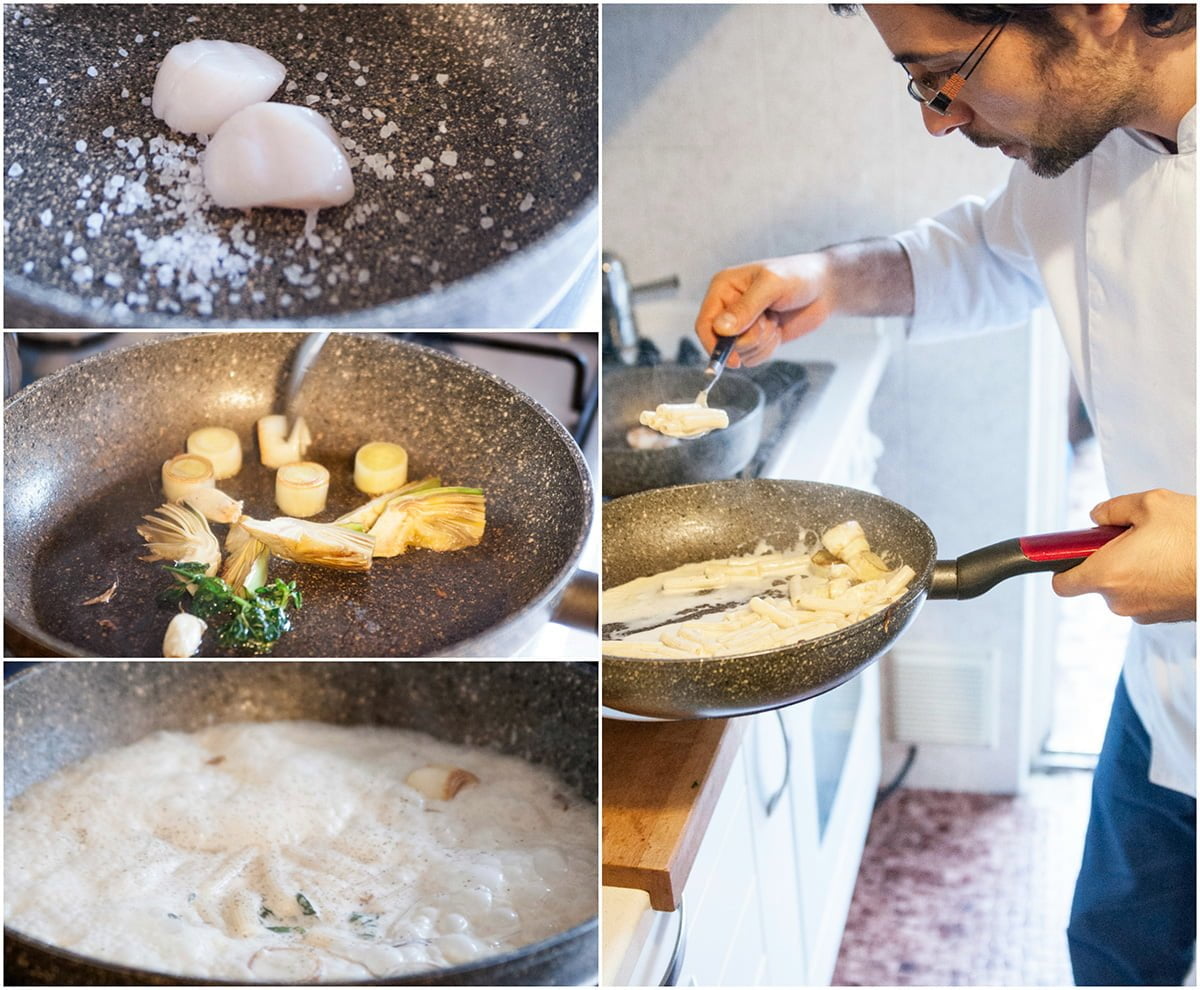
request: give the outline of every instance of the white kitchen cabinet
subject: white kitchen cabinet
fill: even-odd
[[[802,982],[803,959],[799,928],[799,904],[788,801],[780,800],[768,817],[762,795],[783,778],[784,766],[778,723],[773,713],[754,717],[738,759],[734,763],[703,840],[683,895],[685,934],[676,982],[681,986],[792,985]]]
[[[771,985],[784,986],[829,985],[858,871],[880,773],[880,696],[878,667],[873,665],[852,681],[816,699],[780,710],[747,717],[748,727],[684,888],[682,931],[674,981],[685,986]],[[888,357],[889,341],[878,329],[859,325],[799,339],[782,350],[781,358],[819,363],[824,368],[797,414],[796,429],[783,439],[766,476],[840,484],[871,491],[881,444],[868,428],[869,409]],[[657,983],[664,977],[675,943],[673,926],[661,914],[621,971],[632,983]],[[658,341],[668,354],[674,342]]]

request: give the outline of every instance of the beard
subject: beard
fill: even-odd
[[[964,129],[964,136],[979,148],[993,148],[1008,144],[1018,144],[1026,149],[1022,159],[1033,174],[1045,178],[1055,178],[1065,173],[1076,163],[1091,153],[1112,130],[1119,128],[1127,117],[1123,113],[1101,121],[1073,121],[1069,127],[1050,139],[1040,137],[1032,141],[1010,141]]]
[[[963,129],[964,136],[978,147],[991,148],[1003,145],[1018,145],[1025,149],[1022,159],[1031,172],[1042,178],[1054,178],[1062,175],[1077,162],[1091,153],[1109,133],[1124,126],[1133,117],[1136,107],[1135,90],[1114,80],[1122,77],[1109,66],[1089,59],[1086,63],[1069,66],[1055,66],[1053,82],[1046,90],[1047,106],[1034,123],[1031,134],[1022,138],[1001,137],[968,128]],[[1125,78],[1136,78],[1131,71]]]

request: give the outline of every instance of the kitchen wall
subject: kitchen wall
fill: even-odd
[[[899,229],[967,194],[984,194],[1004,182],[1011,164],[996,151],[982,151],[957,135],[935,141],[923,129],[918,108],[905,93],[905,79],[865,16],[837,17],[824,5],[605,5],[603,12],[603,247],[621,256],[634,283],[677,273],[680,299],[698,303],[713,272],[730,264]],[[1033,337],[1026,326],[953,342],[907,346],[898,320],[889,322],[898,347],[873,408],[871,424],[886,446],[877,477],[882,491],[927,519],[944,557],[1023,533],[1038,508],[1033,484],[1046,485],[1043,467],[1031,463],[1030,437],[1058,430],[1056,413],[1034,402],[1030,382],[1048,374],[1050,389],[1063,387],[1057,344]],[[1031,742],[1025,721],[1032,645],[1046,636],[1030,625],[1043,610],[1021,578],[972,603],[931,602],[903,642],[910,655],[929,649],[981,656],[997,726],[993,746],[923,745],[908,782],[920,786],[992,791],[1020,788]],[[885,776],[898,765],[905,746],[885,744]],[[1052,436],[1049,458],[1060,455]]]

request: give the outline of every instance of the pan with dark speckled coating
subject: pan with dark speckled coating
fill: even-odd
[[[305,719],[341,724],[383,725],[420,730],[444,740],[492,748],[549,767],[573,790],[594,803],[597,799],[597,690],[594,664],[558,662],[314,662],[302,663],[189,661],[146,663],[58,661],[23,671],[5,683],[5,806],[28,787],[66,765],[103,750],[132,743],[157,730],[192,731],[218,722]],[[483,985],[562,985],[594,982],[598,970],[596,917],[560,934],[516,951],[481,963],[373,982],[378,984]],[[10,985],[196,984],[204,981],[102,964],[5,929],[5,978]]]
[[[816,696],[848,680],[881,655],[913,619],[927,595],[934,568],[937,545],[928,527],[909,510],[880,496],[844,487],[811,482],[760,480],[718,481],[643,492],[614,500],[603,507],[602,586],[611,587],[687,563],[749,553],[762,541],[777,548],[793,547],[804,530],[819,532],[853,518],[860,522],[873,549],[913,568],[917,576],[903,597],[879,613],[840,631],[783,649],[729,657],[685,659],[633,659],[607,656],[603,657],[603,695],[606,708],[638,716],[667,719],[734,716],[772,709]]]
[[[517,327],[537,325],[595,258],[598,240],[598,18],[595,4],[61,4],[5,4],[5,271],[6,327],[233,326],[310,327]],[[135,208],[123,199],[144,170],[149,195],[170,195],[147,144],[159,135],[198,151],[198,140],[172,131],[147,106],[159,64],[172,46],[199,37],[257,45],[283,63],[288,76],[271,100],[309,107],[329,117],[340,137],[364,163],[353,169],[357,193],[347,205],[320,211],[320,248],[304,244],[302,212],[256,208],[247,223],[241,210],[205,209],[211,237],[242,257],[233,229],[241,222],[256,239],[244,286],[222,277],[196,280],[214,290],[213,298],[180,292],[179,259],[148,244],[175,244],[185,222],[160,205]]]
[[[625,438],[628,430],[638,425],[640,413],[664,402],[691,402],[705,382],[701,368],[660,365],[651,367],[620,368],[605,371],[603,379],[603,461],[602,486],[605,497],[616,497],[648,489],[732,478],[749,463],[758,448],[762,434],[764,392],[755,382],[737,372],[726,370],[710,391],[710,406],[728,411],[730,426],[662,449],[642,450],[631,448]]]
[[[906,563],[916,573],[906,592],[883,610],[831,634],[777,649],[725,658],[637,659],[604,656],[604,697],[609,709],[633,715],[668,719],[731,716],[767,710],[810,698],[840,685],[881,655],[907,627],[926,598],[961,600],[977,597],[1007,578],[1038,572],[1060,572],[1076,566],[1126,532],[1127,526],[1107,526],[1005,539],[950,560],[936,560],[936,543],[928,527],[908,509],[870,492],[814,482],[753,479],[674,487],[631,495],[607,504],[603,514],[603,583],[609,588],[688,563],[751,553],[763,542],[779,550],[796,546],[806,534],[819,534],[850,519],[859,521],[873,550],[895,566]],[[618,637],[619,627],[605,628]]]
[[[325,522],[367,500],[352,484],[353,452],[365,441],[388,438],[407,447],[411,478],[438,475],[445,484],[484,488],[488,523],[481,545],[452,553],[417,551],[375,561],[368,573],[351,573],[272,559],[271,576],[297,581],[306,601],[273,656],[495,656],[516,653],[551,616],[559,602],[587,585],[574,569],[590,524],[593,498],[589,474],[578,447],[554,417],[526,395],[474,366],[440,352],[384,336],[333,333],[307,375],[296,405],[316,434],[308,456],[331,470],[330,507],[314,519]],[[169,575],[159,566],[137,559],[146,551],[134,528],[163,501],[159,479],[162,461],[181,450],[189,432],[206,423],[236,429],[245,451],[243,471],[220,485],[257,518],[274,518],[273,473],[259,464],[253,423],[274,410],[300,334],[208,333],[163,338],[81,361],[22,390],[5,405],[5,618],[9,641],[28,639],[25,649],[54,655],[159,656],[170,611],[154,604]],[[118,587],[109,604],[82,606],[117,580]],[[204,655],[238,655],[219,652],[209,635]]]

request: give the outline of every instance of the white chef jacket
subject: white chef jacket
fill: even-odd
[[[1114,496],[1161,487],[1192,495],[1196,489],[1196,178],[1195,169],[1196,107],[1181,121],[1175,155],[1156,138],[1127,128],[1110,133],[1091,154],[1056,179],[1039,178],[1017,162],[1005,186],[985,201],[972,197],[896,236],[912,262],[916,312],[910,324],[910,339],[935,339],[971,329],[1011,325],[1026,318],[1031,308],[1048,301],[1063,336],[1076,381],[1097,434],[1109,489]],[[1151,782],[1196,796],[1196,623],[1134,625],[1123,668],[1129,696],[1151,739]]]

